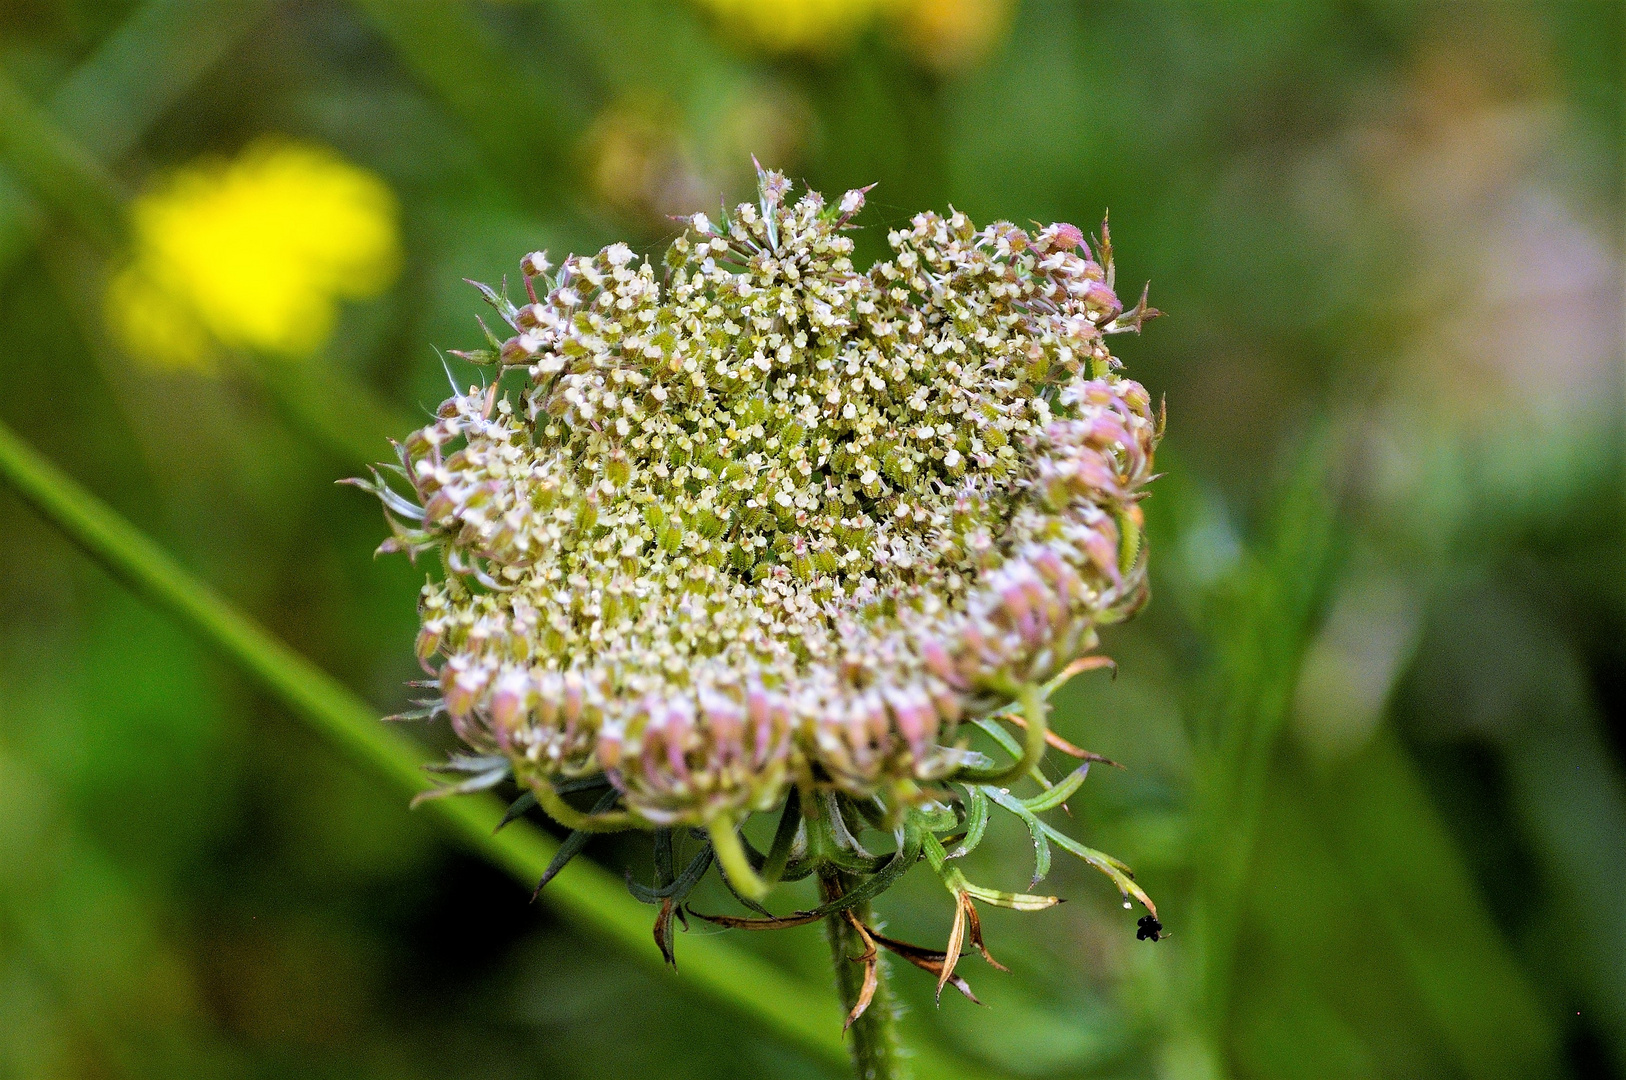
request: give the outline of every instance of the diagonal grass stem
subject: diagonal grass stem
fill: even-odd
[[[174,562],[166,552],[31,449],[8,428],[0,424],[0,476],[113,575],[177,619],[255,679],[317,733],[404,796],[427,790],[426,752],[381,723],[375,711],[317,667],[251,621]],[[715,937],[696,936],[684,946],[694,959],[681,978],[828,1064],[845,1062],[840,1009],[824,988],[808,986]],[[543,898],[578,928],[610,940],[654,968],[662,964],[649,939],[651,914],[607,871],[577,859],[551,882]],[[495,833],[505,808],[488,795],[433,800],[421,808],[458,839],[531,887],[557,852],[558,841],[521,821]]]

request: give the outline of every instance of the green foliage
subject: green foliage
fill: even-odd
[[[375,507],[329,483],[379,459],[447,393],[440,347],[458,390],[492,376],[451,351],[484,349],[463,277],[498,281],[518,250],[590,251],[620,235],[658,252],[676,231],[664,217],[746,194],[752,153],[827,192],[879,181],[860,224],[897,228],[915,208],[956,206],[978,219],[1093,221],[1109,205],[1126,281],[1154,277],[1167,319],[1123,348],[1130,371],[1169,401],[1170,430],[1147,511],[1154,603],[1103,638],[1118,670],[1079,678],[1051,695],[1053,730],[1125,765],[959,789],[964,817],[923,822],[921,866],[874,899],[906,1044],[921,1075],[1342,1077],[1626,1075],[1626,808],[1619,693],[1626,658],[1619,307],[1622,118],[1621,11],[1610,5],[1093,5],[1023,2],[979,61],[953,70],[927,64],[891,15],[826,51],[769,57],[687,3],[28,2],[0,11],[0,399],[6,484],[0,484],[0,1076],[839,1075],[845,1056],[825,945],[814,926],[755,935],[656,918],[619,877],[648,856],[614,835],[568,841],[509,788],[406,808],[450,743],[436,725],[387,728],[376,716],[411,709],[414,568],[365,558],[381,531]],[[391,295],[347,309],[330,345],[304,365],[229,354],[212,376],[149,372],[121,353],[104,321],[101,288],[121,266],[129,196],[203,154],[231,155],[266,132],[315,141],[386,179],[401,201],[408,266]],[[643,898],[747,917],[715,875],[691,881],[704,842],[676,834]],[[1008,974],[959,964],[988,1009],[934,988],[943,953],[963,891]],[[826,905],[766,817],[741,835],[804,912]],[[1157,905],[1163,939],[1139,942],[1098,848],[1124,858]],[[976,739],[992,763],[1021,755],[1021,733],[1002,721]],[[1033,870],[1068,904],[1016,913],[1034,897]],[[63,534],[115,567],[140,600],[90,566]],[[575,850],[533,907],[527,900],[554,858]],[[106,502],[80,498],[27,444]],[[253,289],[253,256],[229,273]]]

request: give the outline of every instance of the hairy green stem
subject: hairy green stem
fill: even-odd
[[[888,984],[886,962],[883,954],[877,958],[877,984],[867,1010],[849,1026],[851,1056],[858,1080],[904,1080],[910,1073],[902,1053],[897,1029],[898,1008]],[[836,981],[843,1007],[849,1014],[859,1001],[865,977],[865,964],[857,960],[871,948],[854,925],[852,919],[866,926],[872,925],[872,910],[868,901],[825,918],[826,936],[831,949]],[[826,903],[857,885],[859,879],[837,871],[833,880],[826,882],[824,890]]]
[[[547,780],[543,779],[531,784],[530,788],[543,810],[558,823],[569,829],[590,833],[603,833],[624,831],[635,827],[631,814],[625,811],[590,813],[577,810],[564,800]]]

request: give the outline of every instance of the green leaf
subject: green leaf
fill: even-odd
[[[801,826],[800,797],[799,789],[792,786],[787,796],[771,847],[758,871],[763,880],[771,885],[781,880],[784,876],[795,838]]]
[[[1028,829],[1035,848],[1035,871],[1029,887],[1041,881],[1048,875],[1051,864],[1051,852],[1042,823],[1026,805],[1003,789],[985,785],[983,789],[989,799],[1019,818]]]
[[[1026,912],[1045,910],[1059,903],[1059,897],[1008,892],[990,889],[965,882],[962,888],[967,895],[993,905]]]
[[[991,718],[985,717],[972,717],[971,723],[988,735],[1003,749],[1015,759],[1020,759],[1022,755],[1022,748],[1019,742],[1005,729]]]
[[[1038,826],[1048,837],[1064,849],[1080,858],[1112,879],[1127,902],[1129,897],[1136,899],[1153,915],[1157,914],[1156,906],[1140,886],[1134,881],[1132,873],[1126,865],[1114,858],[1076,841],[1041,821]]]
[[[494,831],[499,831],[516,820],[520,819],[531,809],[539,805],[534,793],[527,790],[515,799],[508,808]]]
[[[965,836],[952,852],[945,853],[945,858],[951,859],[963,857],[979,846],[985,833],[989,817],[989,801],[987,796],[979,785],[967,785],[965,789],[967,793],[967,819]]]
[[[683,872],[667,883],[650,888],[628,878],[627,885],[630,894],[643,904],[658,904],[669,898],[680,902],[684,900],[701,879],[714,861],[714,852],[709,842],[691,860]]]
[[[1040,814],[1060,806],[1076,792],[1088,774],[1090,763],[1086,761],[1071,773],[1062,781],[1041,794],[1025,801],[1023,805],[1033,814]]]
[[[556,877],[575,856],[582,852],[595,834],[580,830],[573,830],[559,848],[542,874],[532,895],[533,901],[541,894],[545,886]],[[609,810],[617,800],[618,793],[611,791],[600,799],[593,812],[599,813]],[[509,822],[514,807],[510,807],[509,812],[504,815],[504,823]],[[527,792],[533,805],[538,804],[534,793]],[[523,800],[523,795],[520,800],[516,800],[516,805]]]

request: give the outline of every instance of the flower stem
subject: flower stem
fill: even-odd
[[[532,783],[529,787],[546,813],[560,824],[569,829],[592,833],[602,833],[623,831],[634,827],[631,815],[625,812],[584,813],[573,808],[562,798],[548,781],[544,779]]]
[[[732,886],[743,895],[753,900],[760,900],[768,894],[769,887],[756,873],[748,860],[738,832],[738,827],[732,820],[724,818],[712,822],[707,826],[717,861]]]
[[[877,984],[867,1009],[848,1029],[851,1035],[850,1051],[858,1080],[904,1080],[910,1073],[901,1054],[897,1028],[898,1008],[889,987],[885,957],[877,957]],[[865,976],[865,966],[854,960],[863,955],[869,947],[849,918],[849,914],[859,923],[870,926],[872,915],[870,904],[866,901],[844,912],[828,916],[825,921],[827,939],[830,945],[836,980],[843,1007],[849,1014],[860,999]],[[857,884],[859,879],[838,871],[835,878],[843,892]]]

